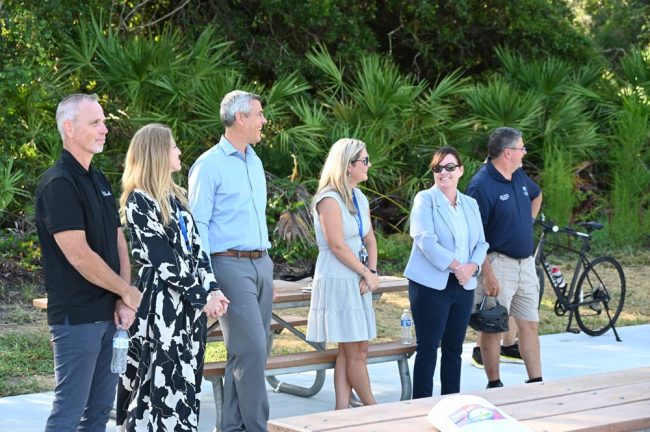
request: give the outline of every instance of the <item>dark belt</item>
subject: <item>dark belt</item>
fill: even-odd
[[[244,251],[228,250],[224,252],[217,252],[210,254],[213,256],[219,256],[241,258],[254,259],[258,259],[264,256],[267,252],[266,250]]]

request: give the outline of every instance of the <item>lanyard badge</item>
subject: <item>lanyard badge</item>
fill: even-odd
[[[368,267],[368,252],[363,241],[363,226],[362,217],[356,196],[353,189],[352,192],[353,202],[357,211],[357,216],[355,219],[357,222],[359,230],[359,234],[361,241],[361,247],[358,253],[361,263]]]

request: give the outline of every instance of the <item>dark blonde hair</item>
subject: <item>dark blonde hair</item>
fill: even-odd
[[[347,138],[342,138],[333,144],[329,152],[322,170],[317,191],[315,197],[314,204],[318,201],[320,194],[329,190],[334,190],[338,192],[343,199],[348,209],[352,214],[356,214],[356,209],[353,203],[352,196],[352,189],[348,177],[348,165],[355,159],[357,159],[361,151],[366,147],[365,143],[357,139]]]
[[[186,190],[175,183],[172,176],[171,163],[169,155],[173,140],[171,129],[165,125],[153,123],[144,126],[137,131],[131,140],[125,159],[125,165],[122,177],[122,193],[120,199],[120,212],[124,221],[124,212],[129,195],[136,189],[144,191],[158,202],[161,211],[163,224],[168,224],[172,210],[169,198],[171,194],[180,201],[183,206],[187,207]]]

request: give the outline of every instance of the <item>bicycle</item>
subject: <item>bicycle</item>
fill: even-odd
[[[542,228],[538,244],[534,256],[540,284],[540,305],[544,289],[544,274],[545,274],[556,297],[554,311],[557,316],[569,315],[566,332],[577,333],[581,330],[591,336],[599,336],[612,328],[617,341],[621,342],[615,324],[624,306],[626,287],[624,272],[619,262],[611,256],[603,256],[590,260],[587,255],[591,248],[591,232],[604,228],[602,223],[592,222],[577,223],[587,232],[577,231],[570,227],[560,228],[551,221],[546,221],[543,214],[534,223]],[[570,284],[565,283],[563,287],[553,277],[548,259],[548,250],[569,252],[578,256]],[[581,241],[581,246],[579,250],[563,244],[549,241],[548,236],[553,236],[563,234]],[[574,315],[580,330],[571,327]]]

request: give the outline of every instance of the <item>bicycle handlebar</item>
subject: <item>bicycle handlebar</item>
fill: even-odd
[[[576,237],[590,239],[591,237],[590,232],[594,230],[598,230],[603,228],[603,224],[592,221],[577,224],[587,229],[588,233],[577,231],[570,227],[560,227],[550,220],[547,220],[542,213],[539,218],[535,220],[534,224],[541,226],[544,232],[552,234],[562,233]]]

